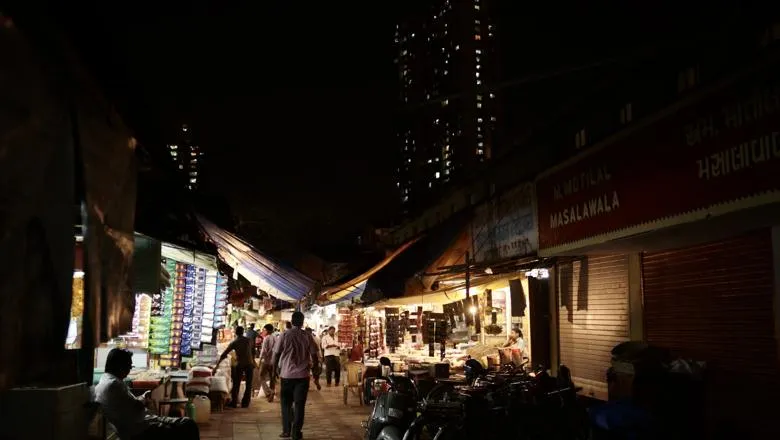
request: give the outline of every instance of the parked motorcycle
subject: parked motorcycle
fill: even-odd
[[[404,440],[416,440],[422,437],[424,431],[437,440],[473,440],[501,438],[524,439],[560,439],[573,440],[587,438],[587,421],[583,408],[579,406],[576,397],[577,389],[572,382],[567,368],[562,365],[559,377],[551,377],[542,366],[532,370],[524,367],[505,366],[494,372],[485,371],[475,364],[467,365],[468,385],[447,388],[444,384],[433,390],[420,406],[419,414],[404,436]]]
[[[370,418],[364,425],[366,432],[366,440],[400,440],[407,429],[412,423],[416,415],[417,405],[417,390],[412,380],[404,376],[391,375],[383,378],[388,384],[388,390],[377,397]]]

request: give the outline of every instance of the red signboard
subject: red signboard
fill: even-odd
[[[537,183],[539,249],[548,249],[625,229],[780,190],[780,83],[774,82],[772,69],[765,68],[763,72],[712,94],[706,98],[635,131],[569,166],[544,176]]]

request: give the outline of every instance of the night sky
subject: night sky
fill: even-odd
[[[362,225],[387,223],[398,211],[393,175],[395,152],[392,129],[396,88],[396,74],[391,43],[396,19],[422,0],[324,2],[312,0],[295,2],[231,1],[85,1],[59,2],[61,11],[57,14],[143,144],[150,148],[161,148],[180,124],[189,123],[205,151],[203,188],[212,195],[227,197],[235,214],[251,221],[244,232],[255,237],[258,246],[272,250],[306,249],[354,238]],[[506,80],[581,63],[589,59],[622,58],[657,36],[673,41],[677,32],[708,23],[716,33],[719,21],[706,18],[717,9],[684,8],[676,3],[613,2],[598,6],[576,2],[528,4],[514,0],[500,1],[498,22]],[[538,90],[546,86],[550,91],[547,101],[555,103],[572,97],[555,95],[555,82],[538,81],[526,86]],[[741,10],[731,2],[718,13]]]
[[[366,223],[389,218],[396,210],[393,176],[392,118],[395,76],[391,43],[398,5],[391,2],[262,2],[258,1],[122,2],[81,1],[61,14],[74,39],[143,143],[149,148],[159,148],[178,124],[189,123],[206,152],[204,189],[228,197],[236,214],[263,221],[267,236],[289,237],[288,244],[301,246],[339,240]]]

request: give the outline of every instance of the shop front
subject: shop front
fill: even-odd
[[[538,237],[534,207],[534,188],[532,183],[523,183],[495,197],[477,208],[470,232],[469,259],[470,268],[477,278],[487,275],[492,278],[489,287],[475,293],[486,292],[487,302],[502,304],[499,308],[508,310],[507,321],[496,326],[492,314],[484,317],[489,324],[487,333],[507,339],[514,328],[520,331],[525,344],[524,354],[532,365],[551,366],[549,346],[550,325],[548,275],[547,264],[537,258]],[[497,334],[498,326],[503,333]]]
[[[384,307],[373,307],[373,305],[382,304],[388,299],[403,296],[409,289],[419,290],[421,286],[415,275],[438,257],[449,246],[467,222],[468,217],[456,219],[429,233],[411,239],[389,252],[367,270],[349,277],[345,281],[323,286],[317,297],[317,304],[307,312],[307,324],[320,331],[330,326],[336,327],[338,343],[342,350],[342,360],[352,359],[368,366],[377,366],[380,357],[395,353],[406,327],[401,325],[401,316],[399,310],[390,310],[386,313]],[[406,368],[397,356],[394,360],[398,368]]]
[[[398,370],[433,369],[457,371],[469,356],[488,364],[512,361],[539,364],[550,365],[548,270],[536,254],[536,226],[533,208],[533,184],[524,184],[502,194],[473,211],[467,212],[422,236],[413,239],[398,248],[367,272],[343,284],[325,289],[319,298],[335,303],[362,295],[361,304],[339,304],[339,341],[350,347],[359,342],[365,345],[364,361],[370,365],[383,356],[390,358]],[[522,332],[522,341],[508,345],[514,330]]]
[[[225,324],[227,300],[227,279],[218,271],[216,257],[164,242],[136,233],[134,258],[135,272],[134,283],[135,305],[131,331],[96,348],[95,381],[101,375],[106,356],[112,348],[119,347],[134,351],[134,368],[131,376],[142,382],[147,381],[155,382],[167,375],[166,371],[183,369],[192,365],[214,365],[217,359],[216,334]]]
[[[771,405],[741,405],[749,401],[775,401],[780,374],[777,331],[778,299],[777,268],[780,207],[780,84],[776,81],[779,65],[769,63],[753,68],[701,92],[664,113],[648,119],[590,151],[541,175],[537,183],[540,253],[549,256],[571,256],[570,263],[562,259],[556,268],[561,363],[572,362],[575,376],[595,379],[609,365],[609,345],[627,339],[641,339],[671,352],[672,356],[706,362],[707,412],[722,426],[736,426],[750,433],[777,408]],[[579,361],[585,355],[597,360]]]
[[[557,313],[558,363],[570,368],[576,383],[583,388],[583,394],[606,401],[608,388],[605,374],[611,363],[611,351],[614,346],[629,339],[630,333],[629,304],[629,256],[625,254],[608,254],[604,255],[591,255],[575,258],[562,258],[556,263],[554,273],[555,296]]]
[[[470,285],[468,296],[463,285],[443,287],[438,291],[411,295],[384,300],[372,305],[367,313],[378,320],[385,336],[377,345],[378,352],[375,356],[387,356],[402,370],[415,368],[420,365],[448,364],[447,371],[458,371],[470,355],[487,365],[496,365],[501,361],[500,348],[506,345],[511,328],[520,328],[521,313],[513,313],[512,307],[528,303],[528,281],[524,278],[509,281],[500,277],[483,277]],[[530,353],[531,340],[527,334],[524,338],[526,349],[519,356]],[[523,297],[521,301],[512,301],[511,295]],[[511,360],[511,350],[504,354]],[[516,361],[523,362],[519,357]]]

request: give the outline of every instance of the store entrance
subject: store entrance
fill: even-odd
[[[550,350],[551,342],[550,330],[551,320],[549,280],[538,278],[528,278],[529,296],[530,309],[534,312],[530,315],[530,332],[533,339],[530,356],[534,366],[539,365],[543,365],[549,368],[558,367],[551,365],[551,354]]]

